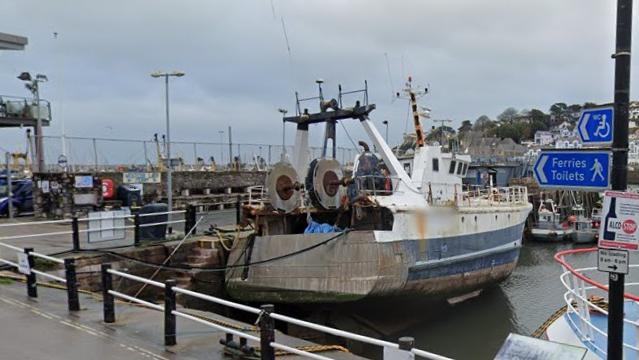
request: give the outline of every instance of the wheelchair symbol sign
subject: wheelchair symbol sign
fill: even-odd
[[[578,123],[578,131],[582,142],[588,144],[595,144],[604,145],[612,143],[613,133],[614,107],[604,107],[602,108],[595,108],[583,110]]]

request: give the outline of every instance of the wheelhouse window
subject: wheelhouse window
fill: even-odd
[[[461,175],[462,173],[463,163],[459,162],[458,161],[457,168],[456,174],[458,175]]]
[[[456,161],[451,161],[449,169],[449,173],[452,174],[454,174],[455,173]]]
[[[404,163],[404,169],[408,175],[409,176],[411,176],[411,164],[409,163]]]
[[[432,161],[432,170],[435,171],[439,171],[439,159],[437,158],[433,158]]]
[[[468,164],[466,163],[464,163],[462,172],[463,176],[466,176],[468,168]]]

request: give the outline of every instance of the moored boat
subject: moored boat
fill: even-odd
[[[425,143],[413,90],[409,81],[407,92],[413,106],[417,140],[413,158],[399,161],[369,118],[375,106],[364,101],[350,108],[342,108],[342,91],[338,100],[324,101],[320,92],[320,113],[302,112],[298,103],[298,115],[283,119],[298,125],[292,163],[278,163],[268,175],[267,182],[270,203],[262,207],[244,206],[245,220],[256,228],[256,235],[240,241],[229,256],[228,263],[232,265],[226,275],[226,289],[232,297],[246,301],[296,302],[343,302],[382,297],[413,295],[455,301],[508,277],[517,264],[525,221],[532,207],[528,202],[526,187],[493,188],[462,191],[462,179],[468,170],[469,156],[446,151],[438,145],[429,146]],[[331,140],[334,147],[336,122],[355,119],[364,129],[377,152],[372,152],[366,143],[360,141],[363,151],[355,158],[352,178],[344,177],[332,150],[325,145]],[[308,162],[308,127],[317,123],[325,123],[324,157]]]
[[[577,346],[588,349],[584,359],[605,359],[607,354],[608,290],[606,286],[595,280],[590,276],[598,269],[594,267],[574,268],[566,257],[596,255],[597,248],[583,248],[561,251],[555,255],[555,260],[560,263],[564,272],[560,275],[560,280],[566,290],[563,296],[565,306],[556,311],[533,335],[555,342]],[[637,334],[636,324],[639,319],[639,296],[627,292],[624,296],[624,324],[623,359],[639,359],[639,338]],[[627,283],[627,287],[636,286],[636,283]],[[638,265],[630,265],[631,269]]]
[[[540,200],[540,204],[537,210],[538,220],[531,229],[532,238],[536,241],[545,242],[571,241],[574,239],[575,231],[574,227],[567,221],[561,222],[561,216],[553,200],[549,198]]]

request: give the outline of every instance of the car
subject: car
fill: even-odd
[[[14,211],[14,214],[33,212],[33,182],[29,179],[17,179],[12,181],[13,194],[12,203]],[[9,208],[9,199],[6,193],[8,187],[6,177],[0,179],[0,195],[0,207],[0,216],[8,216]]]

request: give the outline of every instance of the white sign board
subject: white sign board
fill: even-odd
[[[123,183],[128,184],[135,184],[156,183],[161,183],[161,174],[156,172],[149,173],[125,172],[122,174],[123,178]]]
[[[126,225],[125,216],[130,215],[130,209],[124,209],[122,210],[109,211],[89,212],[88,215],[89,219],[88,238],[88,242],[91,243],[114,240],[122,240],[126,239],[126,229],[123,227]]]
[[[75,183],[75,188],[92,188],[93,186],[93,176],[89,175],[78,175],[74,177]]]
[[[22,252],[18,252],[17,254],[18,264],[18,268],[19,272],[26,275],[30,275],[31,271],[28,259],[28,255],[26,253]]]
[[[50,185],[49,180],[43,180],[39,182],[40,184],[40,188],[43,194],[44,193],[49,193],[50,191]]]
[[[599,248],[611,248],[633,250],[639,250],[639,233],[638,229],[639,219],[639,194],[614,191],[606,191],[604,198],[602,212],[602,220],[599,232]]]
[[[629,270],[629,253],[627,250],[605,249],[600,248],[598,251],[598,270],[603,272],[623,274],[628,274]]]

